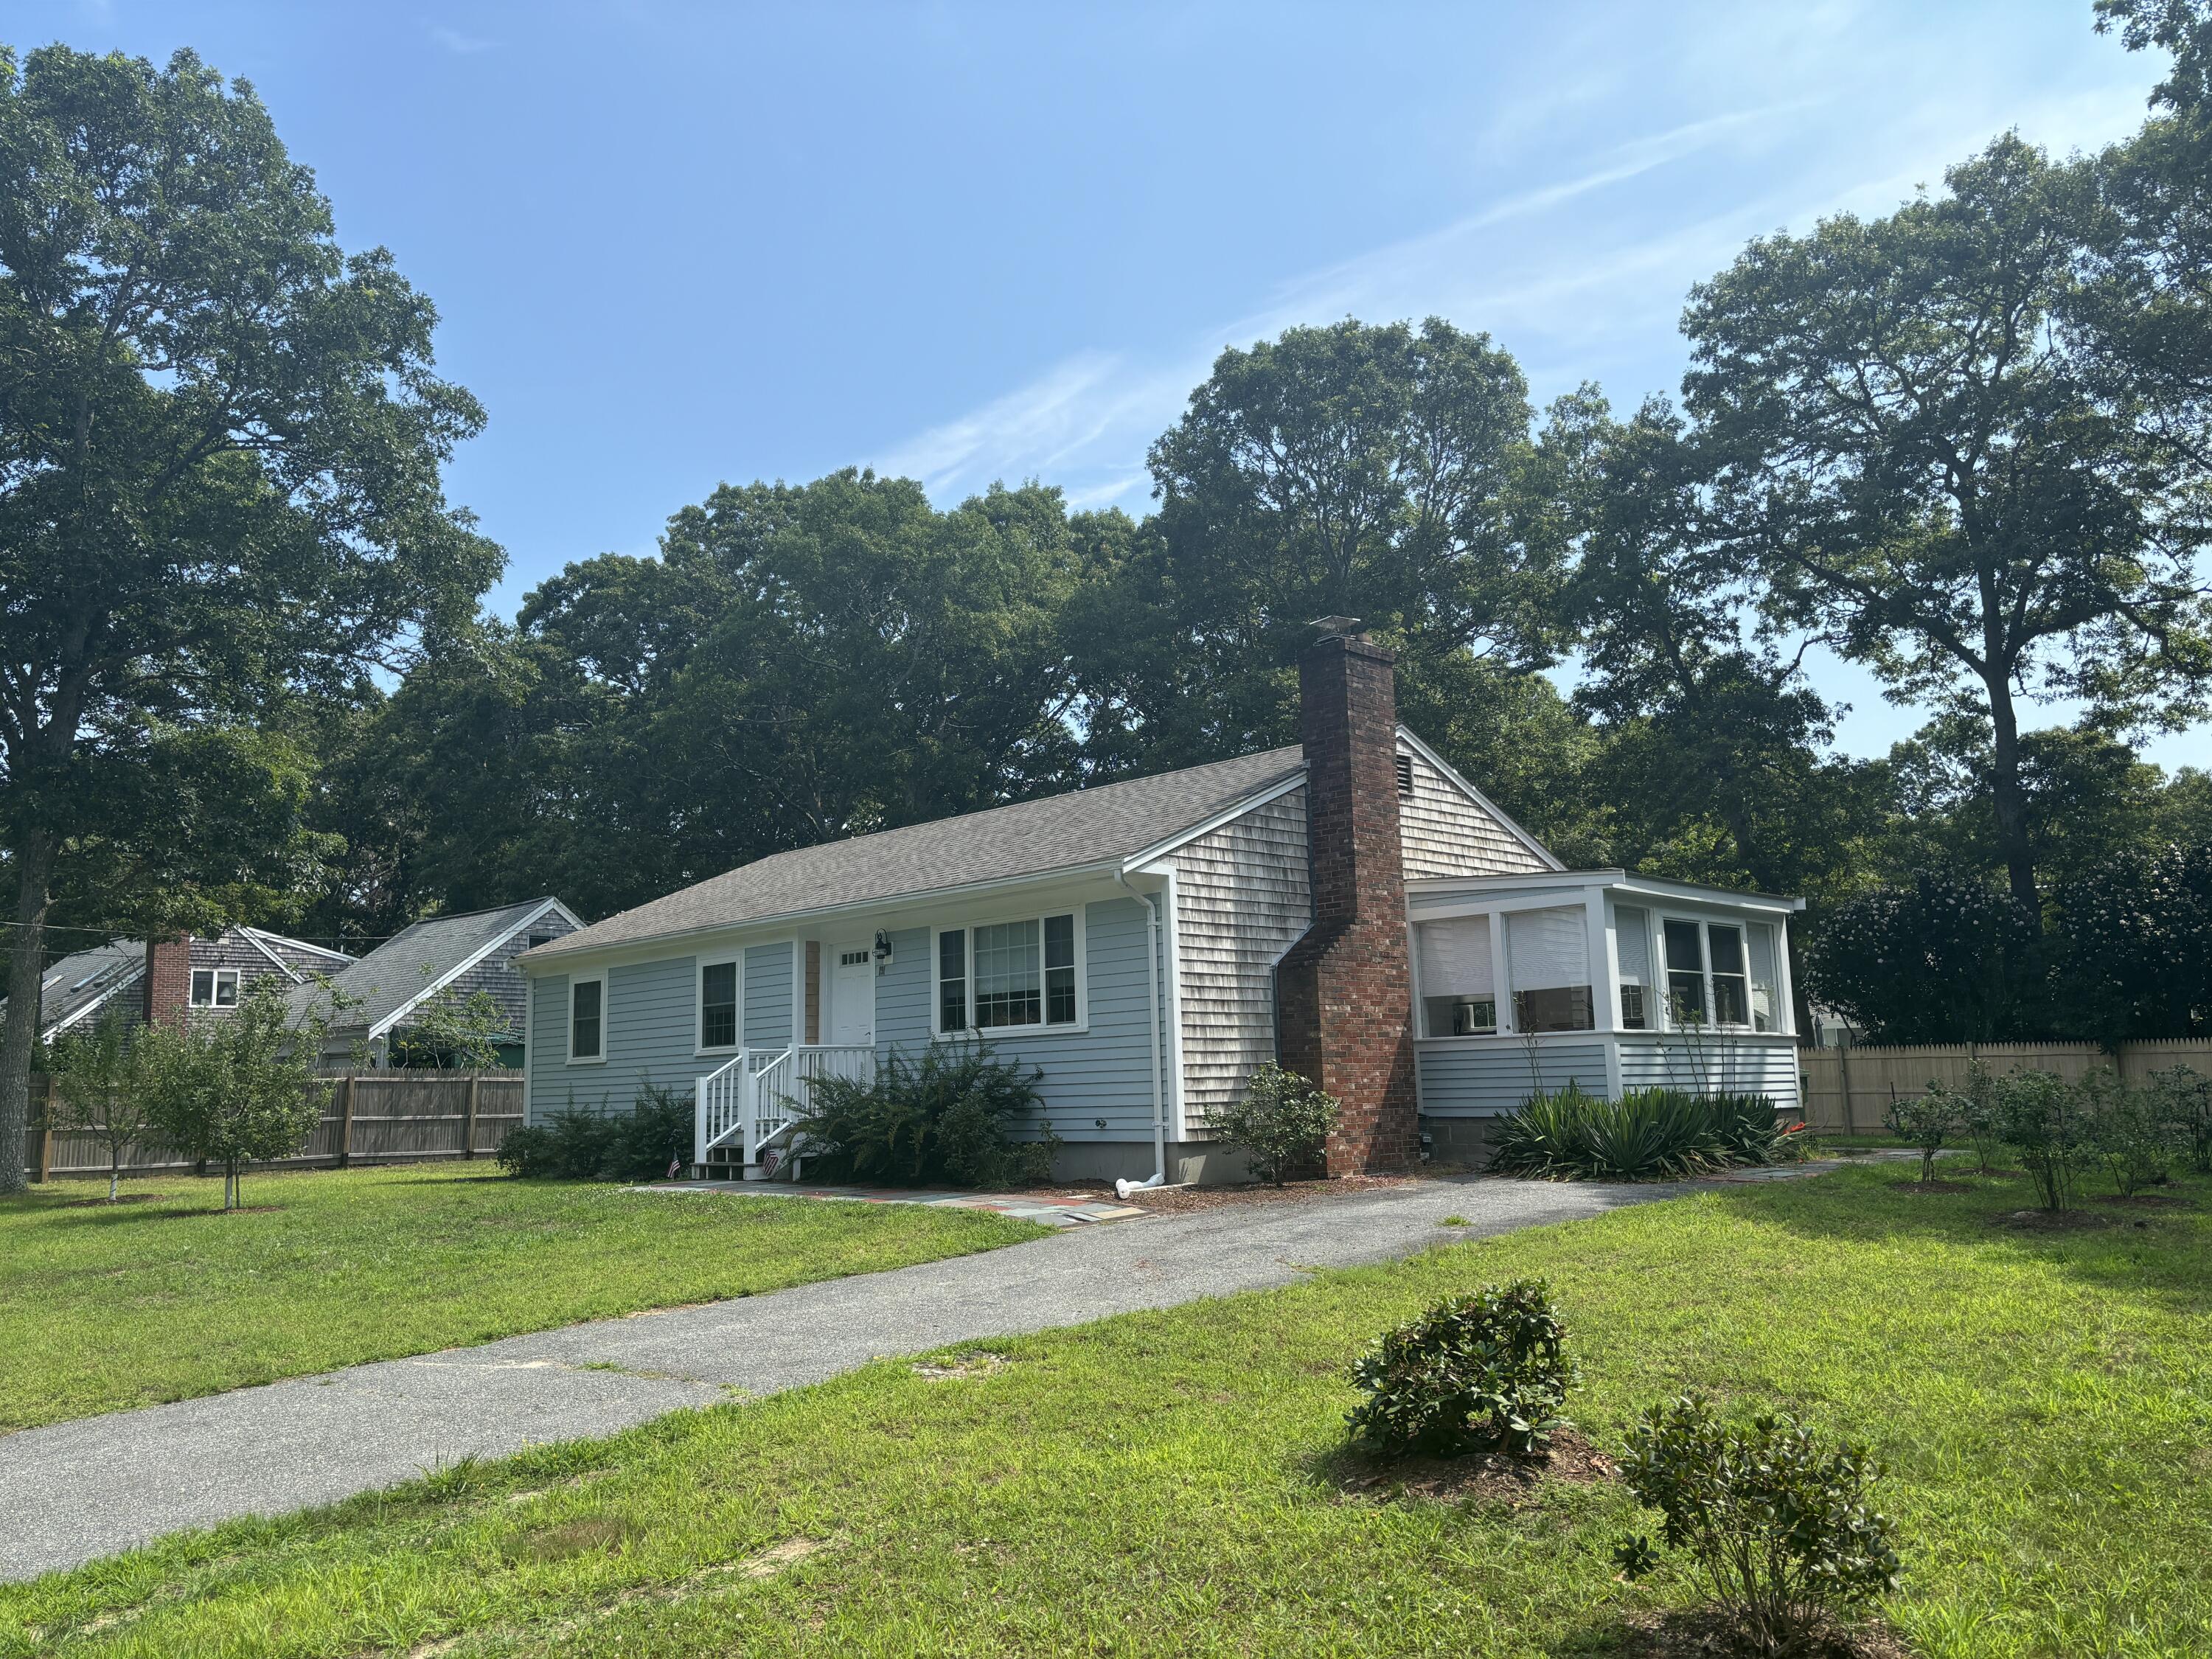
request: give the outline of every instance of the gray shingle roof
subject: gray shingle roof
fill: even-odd
[[[344,1009],[333,1022],[335,1030],[374,1031],[414,998],[453,975],[476,953],[512,933],[548,902],[542,897],[489,910],[435,916],[412,925],[374,951],[327,977],[330,985],[358,1005]],[[290,993],[295,1012],[303,1014],[327,993],[312,983]]]
[[[1128,856],[1152,847],[1297,774],[1304,765],[1303,750],[1294,746],[770,855],[616,915],[527,952],[523,960],[533,964],[598,948],[742,923],[1085,866]]]
[[[140,940],[118,940],[68,955],[50,964],[42,977],[40,1011],[41,1036],[112,995],[119,988],[134,983],[143,975],[145,946]],[[0,996],[0,1012],[5,1010],[8,1000]]]

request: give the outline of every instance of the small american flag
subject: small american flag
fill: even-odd
[[[667,1178],[672,1180],[679,1176],[683,1166],[680,1157],[672,1157],[667,1170]]]

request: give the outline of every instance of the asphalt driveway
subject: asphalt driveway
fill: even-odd
[[[0,1579],[19,1580],[99,1558],[168,1533],[250,1514],[276,1515],[403,1481],[465,1455],[500,1456],[544,1442],[606,1435],[671,1411],[810,1384],[872,1360],[1291,1283],[1306,1271],[1389,1260],[1447,1240],[1562,1221],[1679,1194],[1681,1188],[1568,1185],[1474,1177],[1303,1201],[1243,1205],[1087,1226],[1002,1249],[711,1304],[632,1316],[167,1405],[28,1430],[0,1440]],[[712,1195],[671,1195],[671,1202],[713,1202]],[[1446,1216],[1464,1217],[1468,1227],[1441,1228]]]

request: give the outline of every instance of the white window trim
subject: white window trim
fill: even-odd
[[[744,1045],[744,972],[742,950],[732,954],[699,957],[695,963],[695,1055],[733,1054],[742,1050]],[[710,967],[731,966],[734,969],[735,1010],[735,1042],[727,1045],[708,1045],[704,1040],[704,975]]]
[[[188,1006],[194,1008],[219,1009],[237,1006],[242,995],[240,972],[237,968],[217,968],[206,969],[191,969],[188,982]],[[202,972],[210,974],[210,1000],[203,1003],[191,995],[192,983]],[[220,994],[225,979],[230,981],[233,994],[230,1003],[222,1003]]]
[[[1654,911],[1657,937],[1655,975],[1662,981],[1659,1030],[1669,1032],[1695,1030],[1727,1035],[1779,1036],[1782,1031],[1759,1032],[1753,1022],[1724,1023],[1711,1018],[1695,1027],[1676,1024],[1672,1006],[1671,980],[1674,970],[1667,961],[1665,951],[1665,925],[1671,921],[1695,924],[1700,931],[1705,1006],[1709,1012],[1717,1008],[1710,930],[1714,927],[1734,927],[1742,939],[1747,1012],[1750,1008],[1753,978],[1750,969],[1749,918],[1717,917],[1673,911]],[[1783,946],[1778,928],[1778,951]],[[1783,988],[1772,988],[1778,999]]]
[[[605,1065],[607,1059],[610,1044],[610,1006],[606,972],[603,969],[597,972],[571,975],[565,997],[564,1063],[570,1066]],[[574,1054],[575,1014],[574,1006],[576,988],[580,985],[595,983],[600,987],[599,1021],[599,1052],[597,1055],[579,1057]]]
[[[991,1042],[1004,1037],[1056,1036],[1086,1033],[1090,1026],[1088,999],[1086,907],[1079,902],[1066,906],[1013,913],[984,914],[931,929],[927,970],[932,1038],[941,1041],[977,1037]],[[1046,917],[1073,915],[1076,1017],[1073,1024],[1041,1024],[979,1029],[972,1025],[948,1031],[942,1026],[940,937],[945,933],[960,932],[969,935],[965,942],[969,1011],[972,1022],[975,993],[973,933],[976,927],[1033,921],[1038,925],[1042,975],[1042,925]]]

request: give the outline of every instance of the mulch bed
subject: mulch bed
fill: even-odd
[[[1625,1639],[1614,1651],[1631,1659],[1740,1659],[1744,1650],[1733,1625],[1722,1614],[1701,1610],[1631,1615]],[[1808,1659],[1913,1659],[1913,1650],[1879,1623],[1856,1626],[1834,1626],[1817,1635],[1803,1652]]]
[[[1450,1459],[1417,1457],[1383,1461],[1354,1449],[1332,1457],[1327,1474],[1340,1491],[1356,1500],[1381,1501],[1410,1498],[1442,1503],[1501,1503],[1517,1507],[1531,1501],[1542,1480],[1593,1483],[1618,1477],[1616,1462],[1571,1427],[1554,1431],[1547,1455],[1536,1460],[1491,1453],[1477,1453]]]
[[[1282,1188],[1255,1184],[1132,1190],[1126,1200],[1117,1199],[1112,1188],[1038,1188],[1031,1195],[1080,1199],[1097,1203],[1125,1203],[1163,1213],[1194,1212],[1237,1206],[1320,1200],[1354,1192],[1396,1188],[1413,1184],[1413,1176],[1354,1176],[1338,1178],[1291,1182]]]
[[[1913,1180],[1893,1182],[1889,1184],[1899,1190],[1915,1193],[1955,1194],[1974,1190],[1971,1184],[1946,1179],[1925,1181]]]

